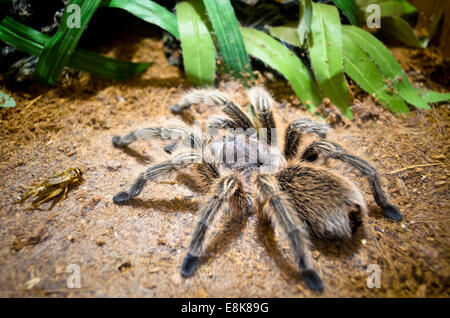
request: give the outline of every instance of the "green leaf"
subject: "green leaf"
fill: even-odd
[[[169,32],[178,39],[180,38],[178,30],[177,19],[175,15],[157,3],[153,1],[147,0],[104,0],[101,2],[101,6],[106,7],[111,7],[123,9],[147,22],[154,24]]]
[[[347,85],[343,71],[343,54],[341,26],[338,11],[336,7],[329,5],[313,3],[313,19],[311,27],[311,35],[312,40],[309,44],[309,50],[312,67],[317,81],[322,91],[340,110],[344,115],[351,119],[352,115],[351,109],[348,107],[350,103],[350,97]]]
[[[312,1],[310,0],[302,0],[299,2],[300,12],[299,17],[298,34],[301,45],[304,45],[306,39],[307,39],[311,29],[312,19]]]
[[[0,39],[6,43],[14,47],[19,50],[30,54],[35,56],[39,55],[44,46],[31,39],[27,37],[31,29],[15,21],[8,17],[5,17],[0,24]],[[20,29],[19,29],[7,24],[13,23],[19,25],[23,32],[19,33]],[[49,37],[46,38],[49,40]]]
[[[194,84],[199,85],[207,84],[209,85],[214,82],[215,68],[215,49],[212,37],[207,27],[203,21],[205,9],[201,0],[190,0],[178,3],[176,7],[183,57],[185,71],[189,80]]]
[[[72,0],[66,8],[60,25],[57,32],[45,46],[39,57],[34,74],[34,79],[51,85],[55,85],[63,69],[67,64],[91,18],[100,4],[102,0]]]
[[[15,107],[16,105],[16,103],[14,99],[7,94],[3,92],[0,91],[0,108],[7,107]]]
[[[423,100],[424,100],[428,103],[435,103],[446,102],[450,102],[450,93],[441,93],[429,90],[423,90],[425,91],[421,91],[420,94]]]
[[[398,113],[409,113],[409,109],[402,99],[385,91],[390,89],[385,83],[382,75],[375,64],[365,52],[344,32],[343,34],[344,56],[344,72],[357,83],[360,87],[373,96],[379,98],[390,111]]]
[[[358,16],[357,17],[358,8],[355,3],[354,0],[333,0],[334,4],[341,10],[350,22],[352,24],[358,26],[360,26],[360,24]]]
[[[87,51],[77,48],[70,58],[67,66],[78,70],[85,71],[98,76],[114,79],[125,79],[146,70],[153,63],[134,63],[108,58],[92,52]],[[49,36],[25,26],[7,17],[0,23],[0,39],[22,51],[38,57],[45,45],[51,40]]]
[[[394,16],[390,17],[382,18],[381,23],[384,29],[385,30],[390,33],[396,38],[401,41],[405,44],[417,48],[423,48],[421,43],[415,34],[412,27],[404,19],[397,17]]]
[[[403,7],[403,15],[407,15],[412,14],[417,12],[417,9],[407,0],[396,0],[401,2]]]
[[[426,109],[430,108],[428,104],[421,98],[413,87],[402,68],[384,44],[383,44],[371,34],[357,27],[351,26],[343,26],[342,28],[343,32],[350,36],[355,43],[372,58],[386,79],[393,81],[394,88],[397,90],[399,95],[407,102],[419,108]]]
[[[97,76],[112,79],[123,80],[145,71],[153,64],[153,62],[145,63],[134,63],[110,58],[91,52],[81,49],[77,49],[71,57],[67,65],[69,67],[80,71],[84,71]]]
[[[239,31],[239,26],[232,6],[229,0],[203,0],[210,20],[216,36],[219,48],[225,64],[235,77],[248,77],[252,78],[253,76],[249,58],[245,49],[241,34]]]
[[[321,97],[316,84],[312,75],[307,68],[295,54],[285,47],[279,42],[263,32],[250,28],[240,28],[246,48],[249,54],[259,59],[284,75],[291,85],[299,99],[307,106],[310,111],[314,111],[317,105],[321,104]]]
[[[289,23],[282,26],[273,27],[269,27],[269,32],[272,36],[289,44],[295,46],[300,47],[303,45],[300,43],[298,29],[296,25],[296,22],[292,23]]]

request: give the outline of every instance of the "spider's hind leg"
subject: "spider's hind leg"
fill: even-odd
[[[260,202],[263,202],[263,209],[275,224],[280,226],[286,232],[291,246],[295,254],[297,263],[302,273],[302,277],[310,289],[317,291],[322,291],[324,287],[321,278],[313,268],[310,260],[308,244],[308,233],[303,222],[296,215],[295,211],[289,201],[287,195],[282,192],[276,178],[271,175],[260,175],[255,178],[255,183]]]
[[[348,153],[340,146],[334,143],[325,140],[321,140],[310,145],[304,152],[317,152],[322,154],[326,157],[336,159],[346,163],[357,170],[368,179],[371,186],[375,202],[381,207],[383,214],[387,217],[397,221],[402,221],[402,214],[396,206],[392,204],[388,197],[381,187],[381,182],[377,170],[370,164],[366,161]]]

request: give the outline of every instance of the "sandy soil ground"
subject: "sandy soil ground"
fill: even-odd
[[[435,105],[431,111],[414,111],[411,116],[395,117],[353,86],[355,121],[338,120],[332,111],[327,120],[334,125],[330,139],[340,143],[351,152],[368,159],[379,169],[387,190],[404,215],[404,221],[397,223],[384,218],[373,200],[367,181],[346,169],[346,173],[360,186],[371,212],[366,224],[366,239],[352,248],[336,243],[316,242],[313,248],[314,264],[327,286],[322,294],[311,292],[302,281],[285,236],[274,232],[255,215],[239,219],[221,218],[213,226],[213,237],[195,275],[187,280],[180,276],[180,266],[197,220],[197,209],[202,198],[177,182],[150,184],[133,204],[118,207],[112,203],[112,196],[127,187],[146,166],[167,157],[160,142],[138,141],[126,150],[114,148],[111,143],[112,136],[129,132],[137,128],[162,124],[174,117],[169,109],[189,86],[182,73],[167,64],[159,39],[123,38],[133,50],[101,49],[102,53],[135,61],[155,61],[155,65],[140,77],[123,82],[92,78],[86,74],[69,72],[55,89],[37,85],[25,88],[11,87],[0,81],[0,89],[10,93],[19,105],[13,109],[1,109],[0,148],[0,297],[52,296],[57,297],[337,297],[449,297],[449,227],[449,104]],[[28,210],[29,202],[14,204],[17,197],[30,184],[69,167],[78,167],[85,172],[85,182],[73,190],[50,211],[45,203],[42,210]],[[395,48],[394,52],[417,84],[442,91],[448,90],[448,75],[442,83],[442,63],[433,58],[432,52]],[[295,97],[286,83],[266,80],[265,85],[272,90],[280,104],[275,108],[283,125],[298,117],[311,116]],[[239,102],[246,102],[244,88],[236,82],[226,81],[219,86]],[[367,266],[378,264],[381,271],[381,288],[367,288]],[[81,289],[68,289],[66,282],[70,274],[67,270],[72,263],[80,267]],[[195,118],[206,118],[219,110],[199,105],[193,111]],[[333,108],[323,105],[324,114]]]

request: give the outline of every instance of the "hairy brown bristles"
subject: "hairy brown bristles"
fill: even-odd
[[[216,130],[217,135],[197,133],[194,128],[183,124],[179,126],[145,128],[121,137],[113,137],[114,146],[125,146],[140,138],[157,138],[171,141],[164,149],[171,154],[171,159],[155,164],[142,173],[128,190],[119,193],[112,199],[116,204],[127,203],[141,193],[147,181],[156,182],[183,175],[185,185],[194,184],[189,188],[205,198],[199,206],[199,220],[195,227],[188,251],[181,266],[181,274],[187,278],[195,273],[199,259],[203,254],[211,224],[219,212],[231,212],[232,218],[258,210],[282,232],[286,234],[304,280],[310,289],[319,291],[324,288],[322,280],[313,267],[310,254],[309,237],[347,241],[355,238],[359,228],[363,230],[367,214],[367,206],[360,191],[351,180],[321,165],[320,157],[338,160],[357,170],[369,180],[376,203],[381,207],[385,216],[398,221],[402,219],[402,215],[383,190],[378,173],[373,166],[366,161],[350,154],[338,145],[326,140],[329,129],[327,125],[308,118],[294,119],[283,134],[279,134],[273,99],[270,93],[260,86],[248,91],[251,106],[244,108],[230,100],[227,95],[212,89],[191,90],[172,108],[173,112],[180,113],[191,105],[200,103],[213,106],[221,107],[221,113],[208,121],[207,130]],[[305,136],[311,134],[317,139],[305,147],[299,146],[307,141]],[[278,141],[279,136],[284,136],[283,142]],[[280,149],[280,144],[284,145],[284,149]]]

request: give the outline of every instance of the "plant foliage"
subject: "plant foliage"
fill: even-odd
[[[290,83],[300,100],[312,111],[320,104],[321,100],[319,91],[312,75],[306,67],[297,56],[279,42],[263,32],[250,28],[241,28],[241,32],[243,36],[245,44],[249,54],[261,60],[283,74]]]
[[[249,58],[245,49],[245,46],[239,29],[239,25],[232,6],[229,0],[203,0],[217,40],[221,55],[225,64],[234,76],[238,77],[248,77],[247,74],[251,77],[252,75],[252,71]]]
[[[152,1],[142,0],[104,0],[100,1],[82,0],[73,0],[67,5],[78,5],[80,9],[80,27],[70,28],[67,20],[70,16],[70,12],[65,12],[62,22],[56,34],[51,37],[18,23],[7,17],[0,24],[0,39],[20,50],[39,57],[38,63],[34,75],[35,79],[54,85],[61,73],[63,67],[67,66],[78,70],[85,71],[98,76],[114,79],[125,79],[146,70],[153,63],[132,63],[109,58],[81,49],[76,49],[76,45],[94,12],[99,6],[119,8],[125,10],[147,22],[155,24],[171,33],[174,37],[179,38],[177,19],[175,15],[160,5]]]
[[[430,91],[418,91],[414,88],[401,67],[384,44],[371,33],[360,28],[371,15],[370,4],[376,4],[381,10],[381,23],[395,36],[409,46],[424,47],[430,42],[442,12],[440,12],[430,33],[426,38],[418,38],[407,20],[416,10],[407,0],[331,0],[327,4],[304,0],[299,0],[299,20],[286,22],[281,25],[269,25],[269,34],[250,27],[240,27],[230,0],[187,0],[177,3],[175,15],[161,5],[149,0],[72,0],[69,4],[79,5],[82,9],[81,26],[76,29],[68,27],[67,21],[71,12],[65,12],[62,23],[54,36],[50,37],[6,17],[0,24],[0,40],[39,58],[34,78],[54,85],[65,66],[108,78],[123,79],[146,70],[152,63],[134,63],[116,60],[76,48],[78,41],[98,6],[123,9],[145,21],[156,25],[170,33],[181,42],[184,66],[188,78],[194,85],[210,85],[214,82],[216,70],[215,64],[223,62],[228,72],[237,78],[246,80],[253,77],[249,55],[260,60],[280,73],[286,78],[301,101],[314,113],[324,96],[329,98],[345,116],[352,119],[351,102],[346,77],[350,78],[364,90],[382,103],[394,113],[406,113],[410,111],[407,104],[423,109],[429,109],[429,103],[449,101],[449,95]],[[341,23],[348,20],[350,25]],[[296,54],[303,52],[301,57]]]
[[[188,78],[193,84],[200,85],[206,84],[210,85],[214,82],[215,68],[215,49],[213,40],[211,34],[203,20],[205,19],[204,15],[205,9],[201,0],[190,0],[188,1],[183,1],[177,4],[176,8],[178,23],[181,41],[182,51],[186,74]]]
[[[145,71],[152,63],[133,63],[109,58],[95,53],[80,49],[76,49],[68,61],[67,66],[74,69],[88,72],[95,75],[107,78],[118,79],[125,79],[138,73]],[[7,17],[0,24],[0,38],[7,43],[13,45],[19,50],[23,51],[32,55],[39,56],[45,46],[50,40],[49,36],[25,26]]]
[[[340,110],[347,117],[352,118],[351,108],[349,108],[350,100],[348,89],[343,70],[343,51],[341,27],[338,10],[334,6],[316,3],[313,3],[313,19],[311,27],[311,41],[309,41],[309,46],[310,58],[315,77],[324,95],[328,97]]]
[[[34,78],[39,81],[46,82],[54,86],[64,67],[70,58],[78,43],[91,18],[100,4],[101,0],[93,0],[89,1],[81,0],[72,0],[64,12],[60,26],[56,33],[45,45],[43,49],[40,53],[38,62],[34,74]],[[69,20],[73,14],[67,8],[78,8],[79,17],[77,19],[80,25],[72,27]]]

